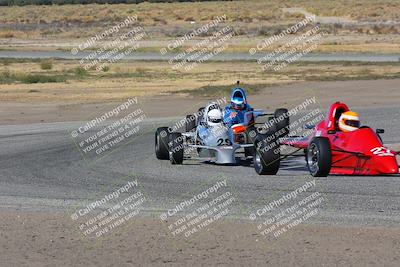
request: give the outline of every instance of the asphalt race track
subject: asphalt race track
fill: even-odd
[[[250,164],[244,162],[242,166],[220,166],[192,160],[184,161],[183,166],[171,166],[169,161],[159,161],[154,156],[154,131],[156,127],[164,125],[166,121],[173,121],[175,118],[150,118],[142,122],[140,131],[128,144],[122,145],[105,156],[94,159],[85,160],[70,137],[71,130],[76,128],[84,122],[66,122],[0,126],[0,201],[2,208],[11,208],[21,210],[57,210],[69,212],[89,199],[96,199],[126,183],[128,177],[135,176],[150,200],[146,204],[144,213],[158,214],[175,205],[182,199],[182,195],[196,190],[201,185],[214,183],[224,177],[238,200],[229,216],[237,218],[248,218],[250,213],[264,204],[285,194],[314,179],[309,175],[303,157],[284,161],[277,176],[258,176]],[[360,177],[331,176],[317,179],[314,191],[318,191],[325,199],[318,215],[310,219],[310,223],[319,223],[361,225],[381,225],[391,226],[398,225],[400,221],[400,176],[380,177]],[[396,127],[400,113],[397,107],[382,107],[358,110],[364,121],[374,128],[385,128],[384,140],[389,146],[400,142]]]

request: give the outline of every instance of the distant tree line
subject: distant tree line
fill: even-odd
[[[8,6],[17,5],[21,6],[26,5],[54,5],[77,4],[90,4],[94,3],[101,4],[114,4],[127,3],[127,4],[147,2],[153,3],[170,2],[194,2],[211,1],[209,0],[0,0],[0,6]]]

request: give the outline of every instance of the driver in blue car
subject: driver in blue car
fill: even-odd
[[[224,108],[223,117],[225,125],[230,129],[228,132],[229,138],[233,144],[234,142],[235,144],[234,135],[230,128],[232,125],[244,123],[246,127],[251,121],[246,120],[245,116],[246,112],[254,110],[247,102],[246,94],[244,88],[237,87],[232,90],[230,103]]]
[[[247,102],[246,94],[244,89],[239,87],[235,87],[232,91],[230,103],[224,109],[224,123],[229,127],[230,127],[235,124],[244,123],[245,123],[245,117],[244,117],[246,112],[253,110],[252,108]]]

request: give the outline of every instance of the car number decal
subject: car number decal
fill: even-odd
[[[374,155],[381,156],[394,156],[394,154],[388,149],[384,147],[376,147],[370,150]]]
[[[228,146],[232,145],[232,143],[229,139],[225,139],[221,138],[217,140],[217,146],[222,146],[226,145]]]

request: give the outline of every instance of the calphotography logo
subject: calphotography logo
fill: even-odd
[[[301,186],[292,191],[281,196],[269,202],[263,206],[250,213],[249,220],[257,222],[257,230],[260,235],[270,240],[271,237],[275,239],[288,232],[298,225],[312,219],[312,218],[318,214],[319,208],[325,200],[321,193],[315,191],[316,180],[310,180],[312,181],[307,181]]]
[[[299,33],[299,31],[306,27],[309,24],[315,22],[315,15],[311,15],[287,29],[278,34],[268,38],[257,44],[257,46],[249,49],[249,54],[254,55],[257,53],[268,49],[271,50],[271,46],[276,43],[286,40],[285,44],[279,45],[278,43],[278,48],[273,49],[273,51],[261,56],[257,60],[257,62],[261,67],[265,71],[269,70],[278,71],[301,58],[317,48],[318,44],[324,35],[324,33],[320,31],[320,25],[318,24],[304,33]],[[288,37],[288,35],[294,35],[294,37]]]
[[[91,50],[78,61],[83,69],[87,71],[91,69],[94,69],[98,71],[104,71],[109,68],[109,64],[118,62],[136,51],[140,46],[140,41],[145,38],[147,34],[142,26],[138,25],[138,19],[136,15],[134,16],[130,16],[123,21],[109,29],[108,29],[103,32],[92,37],[71,50],[72,55],[77,55],[80,51]],[[136,24],[136,26],[131,27],[131,26]],[[107,38],[111,40],[106,40]]]
[[[81,125],[75,130],[71,131],[71,135],[72,139],[83,156],[83,157],[91,162],[114,150],[122,144],[125,144],[137,136],[140,132],[141,126],[146,118],[146,114],[138,105],[138,97],[130,98],[121,104],[110,110],[105,112]]]
[[[124,20],[110,28],[100,33],[95,35],[88,39],[84,42],[80,44],[76,47],[72,48],[71,52],[72,54],[76,54],[79,52],[94,46],[98,42],[117,33],[122,29],[129,26],[131,24],[136,23],[138,19],[136,15],[132,16],[129,16]]]
[[[125,225],[132,220],[138,215],[147,199],[140,188],[138,180],[131,180],[119,188],[105,195],[101,198],[93,201],[85,206],[80,208],[71,215],[71,219],[77,224],[80,232],[86,237],[93,237],[98,238],[110,233],[116,229]]]
[[[203,34],[205,34],[211,29],[215,28],[219,23],[224,22],[227,18],[226,14],[225,14],[221,16],[220,16],[208,23],[200,27],[195,29],[189,33],[173,41],[168,43],[167,47],[164,47],[160,49],[160,53],[164,55],[168,52],[174,51],[174,49],[176,49],[182,46],[188,41]]]
[[[266,122],[258,126],[258,131],[268,133],[259,145],[263,147],[258,149],[264,153],[270,150],[274,151],[275,154],[283,154],[285,153],[290,154],[294,153],[293,148],[301,141],[313,135],[316,125],[325,119],[325,115],[322,111],[318,102],[316,96],[305,98],[301,103],[295,103],[295,106],[279,116],[270,119]],[[290,120],[289,124],[282,128],[271,132],[275,127],[286,120]],[[249,134],[257,135],[255,131]],[[291,134],[288,136],[285,134],[287,133]]]
[[[208,187],[202,186],[204,188],[196,193],[187,194],[188,197],[176,205],[160,215],[160,219],[167,224],[168,231],[172,238],[188,238],[194,236],[198,236],[202,231],[206,230],[215,223],[230,213],[233,206],[237,199],[229,189],[227,180],[221,180]]]
[[[160,55],[168,55],[170,52],[170,58],[168,62],[171,66],[173,70],[180,70],[189,71],[199,66],[200,64],[212,59],[215,56],[225,51],[228,47],[230,42],[235,35],[235,32],[232,26],[220,26],[219,24],[223,23],[228,17],[225,15],[218,17],[212,21],[169,43],[167,46],[160,49]],[[194,38],[205,35],[207,37],[196,40]],[[178,53],[173,53],[177,51],[182,51]]]
[[[310,23],[315,22],[315,15],[310,15],[312,16],[307,16],[306,18],[290,27],[276,35],[274,35],[265,39],[258,43],[256,47],[253,47],[249,49],[249,53],[253,55],[254,54],[267,48],[275,42],[276,42],[282,39],[290,34],[295,34],[300,30],[305,27]]]

